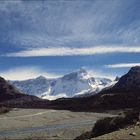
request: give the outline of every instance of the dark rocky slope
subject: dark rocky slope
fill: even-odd
[[[19,98],[25,95],[21,93],[16,89],[16,88],[7,82],[4,78],[0,77],[0,102],[3,101],[9,100],[12,99]]]
[[[39,106],[38,101],[42,106],[42,103],[44,107],[43,101],[40,99],[34,96],[23,94],[25,93],[22,93],[19,91],[12,85],[7,81],[4,78],[0,77],[0,106],[15,107],[33,108],[35,108]]]
[[[115,83],[117,84],[113,87],[113,91],[114,90],[116,91],[117,89],[123,91],[140,91],[140,67],[138,66],[134,66],[136,67],[132,67],[129,71],[128,73],[121,77],[118,83]]]

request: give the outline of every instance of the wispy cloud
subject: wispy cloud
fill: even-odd
[[[52,78],[59,77],[59,75],[53,73],[49,73],[45,71],[43,71],[37,67],[18,67],[16,68],[10,69],[6,71],[0,71],[0,75],[6,79],[9,80],[24,80],[28,79],[35,78],[41,75],[45,76],[47,78]]]
[[[105,65],[106,68],[129,68],[135,66],[140,66],[140,63],[119,63],[121,64],[117,64]]]
[[[83,55],[92,55],[99,54],[116,53],[140,53],[140,47],[134,47],[118,46],[119,47],[113,46],[97,46],[99,47],[95,47],[79,48],[74,48],[64,47],[60,47],[54,48],[56,47],[48,48],[38,48],[27,50],[17,52],[13,53],[6,54],[6,56],[11,57],[31,57],[48,56],[66,56]]]

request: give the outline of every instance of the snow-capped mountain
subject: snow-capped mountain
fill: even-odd
[[[95,94],[97,93],[106,86],[111,83],[111,81],[110,79],[102,78],[95,78],[89,75],[87,71],[83,68],[79,70],[65,75],[62,77],[54,79],[48,79],[42,76],[36,78],[23,81],[12,81],[10,82],[23,92],[31,95],[35,95],[42,98],[51,100],[63,97],[71,97],[83,95],[85,93],[90,91],[91,92]]]

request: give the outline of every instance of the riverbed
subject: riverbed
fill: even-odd
[[[4,138],[13,139],[37,138],[42,139],[72,139],[84,132],[91,130],[93,126],[96,121],[104,117],[112,116],[111,114],[107,113],[100,113],[80,112],[74,112],[62,110],[58,110],[40,109],[14,109],[8,113],[1,115],[0,116],[0,139],[6,139]]]

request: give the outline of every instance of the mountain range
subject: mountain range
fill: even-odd
[[[76,97],[62,98],[50,101],[45,99],[41,99],[35,96],[31,95],[24,94],[21,92],[7,81],[0,77],[0,106],[16,107],[33,108],[40,108],[63,109],[75,111],[103,111],[113,109],[136,108],[140,108],[140,66],[135,66],[137,67],[132,67],[126,74],[119,78],[119,81],[114,84],[115,85],[108,86],[104,88],[97,94],[91,92],[89,96]],[[60,78],[64,78],[66,80],[73,77],[68,74]],[[79,76],[79,71],[78,74],[78,78],[81,74]],[[75,72],[71,74],[75,74]],[[75,85],[71,85],[72,87]],[[82,75],[84,78],[83,73]],[[76,75],[77,77],[77,72]],[[8,102],[3,102],[6,101]]]
[[[110,79],[104,78],[97,78],[90,76],[90,75],[85,69],[81,68],[80,70],[70,73],[58,78],[53,79],[49,79],[43,76],[40,76],[34,79],[32,79],[21,81],[10,81],[11,83],[12,84],[22,92],[23,92],[29,95],[34,95],[43,99],[47,99],[52,100],[59,98],[65,97],[70,97],[81,96],[87,93],[90,93],[95,94],[102,90],[102,89],[108,85],[110,85],[112,81]]]

